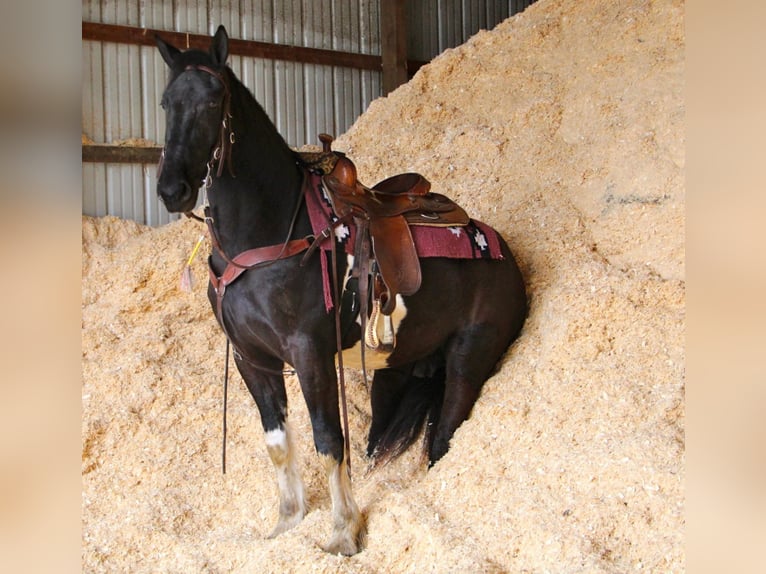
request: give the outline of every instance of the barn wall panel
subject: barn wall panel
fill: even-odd
[[[193,34],[211,35],[221,23],[234,38],[375,55],[380,55],[379,0],[120,0],[82,0],[83,21],[147,28]],[[382,94],[382,79],[379,71],[231,56],[229,63],[236,74],[253,93],[290,145],[316,144],[318,133],[344,133],[373,100]],[[134,143],[136,139],[159,145],[164,139],[164,117],[158,105],[166,82],[166,66],[154,47],[83,41],[82,134],[96,143]],[[518,2],[490,0],[425,0],[408,2],[409,58],[427,61],[446,48],[460,44],[479,28],[490,27],[506,17]],[[155,165],[83,163],[83,213],[96,216],[110,214],[158,226],[178,217],[168,215],[155,197]]]
[[[83,21],[210,35],[220,23],[225,25],[230,37],[244,39],[379,55],[378,0],[229,0],[201,2],[197,0],[83,0]],[[380,73],[308,64],[232,56],[229,62],[233,70],[259,101],[290,145],[317,144],[317,134],[324,132],[338,134],[346,131],[372,100],[381,94]],[[155,49],[104,42],[83,41],[83,54],[82,133],[95,143],[135,143],[138,139],[159,145],[164,139],[164,117],[158,105],[166,80],[166,66]],[[83,163],[83,213],[96,216],[110,214],[157,226],[175,218],[164,211],[155,196],[156,177],[153,166],[126,164],[99,164]]]
[[[446,49],[455,47],[465,42],[480,30],[492,28],[502,21],[532,4],[534,0],[419,0],[406,2],[408,55],[410,59],[427,62]]]

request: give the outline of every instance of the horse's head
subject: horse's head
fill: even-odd
[[[160,52],[171,71],[169,81],[163,94],[161,104],[166,114],[165,144],[158,174],[157,191],[169,212],[186,212],[193,209],[197,200],[197,192],[205,177],[208,163],[226,130],[222,129],[229,98],[228,70],[225,65],[228,54],[228,39],[224,26],[219,26],[208,53],[197,50],[182,51],[156,36],[156,41]]]

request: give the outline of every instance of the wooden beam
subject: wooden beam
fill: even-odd
[[[408,80],[407,59],[405,5],[405,0],[382,0],[380,4],[381,51],[382,57],[382,86],[383,94],[386,95]]]
[[[82,145],[82,162],[101,163],[123,163],[146,164],[156,164],[159,160],[162,148],[158,146],[147,147],[143,146],[134,146],[99,144],[95,144],[89,145]]]
[[[381,71],[381,57],[372,55],[253,41],[229,38],[229,52],[235,55],[322,65]],[[155,46],[155,34],[159,35],[165,40],[182,49],[190,48],[208,50],[211,40],[209,36],[135,27],[89,22],[82,22],[82,39],[86,40],[150,46]]]

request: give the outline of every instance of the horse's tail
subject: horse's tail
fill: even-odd
[[[398,404],[385,429],[375,444],[369,444],[368,451],[374,467],[384,464],[400,456],[414,444],[421,434],[425,424],[425,431],[423,435],[423,459],[427,460],[433,438],[433,434],[439,419],[444,395],[445,369],[440,367],[426,376],[413,374],[410,375]],[[373,412],[376,404],[372,404]]]

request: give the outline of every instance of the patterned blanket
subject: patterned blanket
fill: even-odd
[[[464,259],[503,259],[497,232],[486,224],[472,219],[465,227],[445,227],[411,226],[411,231],[417,254],[420,258],[437,257]],[[320,175],[309,172],[310,184],[307,188],[306,202],[314,234],[318,235],[338,219],[333,212],[329,198],[322,184]],[[353,254],[355,235],[355,229],[353,225],[342,224],[335,228],[336,239],[343,244],[346,253]],[[322,257],[325,301],[328,312],[332,307],[331,290],[329,280],[329,271],[326,257]],[[332,246],[329,237],[319,245],[323,250],[329,251]]]

